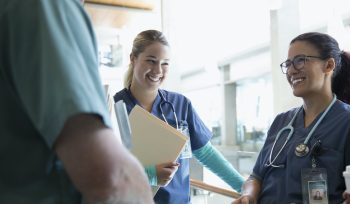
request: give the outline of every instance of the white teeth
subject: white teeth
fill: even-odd
[[[297,79],[293,79],[292,82],[293,85],[300,82],[304,80],[303,78],[299,78]]]
[[[160,77],[148,76],[148,78],[152,81],[156,82],[160,80]]]

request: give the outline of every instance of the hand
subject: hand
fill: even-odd
[[[344,200],[343,204],[350,204],[350,193],[346,192],[345,193],[344,191],[343,196],[345,198],[345,202]]]
[[[243,195],[236,200],[231,203],[233,204],[255,204],[257,203],[251,196],[247,195]]]
[[[164,163],[156,165],[157,177],[158,185],[163,186],[163,187],[168,185],[172,179],[178,168],[180,164],[176,162],[167,162],[169,163]]]

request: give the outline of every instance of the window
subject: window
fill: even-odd
[[[266,74],[259,77],[241,80],[237,81],[236,92],[237,132],[237,144],[241,145],[241,150],[248,151],[259,151],[261,148],[265,140],[267,131],[273,117],[273,104],[272,85],[271,78],[270,74]]]

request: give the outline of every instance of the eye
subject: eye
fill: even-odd
[[[296,57],[293,61],[296,66],[301,65],[303,65],[305,61],[305,57],[303,56],[298,56],[300,57]]]
[[[151,59],[147,59],[146,61],[151,64],[155,64],[156,62],[156,61]]]
[[[168,62],[164,62],[163,64],[162,62],[162,66],[169,66],[169,63]]]
[[[303,56],[298,56],[300,57],[297,57],[293,60],[297,63],[298,62],[300,62],[305,60],[305,57]]]

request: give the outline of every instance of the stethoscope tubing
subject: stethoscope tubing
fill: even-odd
[[[286,145],[287,143],[290,139],[294,132],[294,127],[291,125],[293,124],[296,117],[301,110],[303,108],[299,108],[297,112],[296,112],[291,120],[288,124],[288,125],[282,128],[278,133],[275,139],[269,155],[269,160],[267,164],[267,166],[277,167],[281,167],[278,165],[274,165],[275,160],[276,160]],[[272,161],[272,155],[275,145],[279,138],[282,134],[284,131],[288,131],[289,129],[289,133],[283,145],[280,149],[276,155]]]
[[[292,136],[294,132],[294,127],[292,126],[296,117],[298,114],[303,108],[304,107],[300,107],[296,113],[294,115],[292,119],[288,124],[288,125],[283,128],[278,132],[270,151],[268,163],[267,161],[266,166],[279,167],[281,167],[281,165],[275,165],[274,163]],[[318,126],[329,111],[330,109],[336,101],[336,95],[334,95],[332,100],[331,102],[318,120],[305,139],[303,143],[306,146],[313,133]],[[276,143],[283,132],[289,130],[289,133],[284,143],[274,158],[272,160],[272,154]]]
[[[167,120],[164,114],[162,106],[165,104],[169,104],[169,105],[172,110],[176,124],[176,128],[179,129],[178,119],[176,114],[175,109],[172,103],[166,100],[162,92],[160,91],[162,90],[158,90],[158,92],[161,98],[161,102],[160,102],[159,106],[161,113],[162,116],[165,122],[170,125]]]
[[[176,128],[179,129],[179,125],[178,120],[175,110],[175,109],[172,103],[166,100],[166,99],[160,89],[158,89],[158,92],[160,96],[161,100],[160,105],[159,103],[159,107],[163,120],[169,125],[170,125],[167,120],[164,114],[162,106],[165,104],[169,104],[170,107],[173,113],[176,124]],[[132,102],[133,102],[135,106],[137,103],[133,98],[130,89],[130,85],[127,91],[128,96]]]

